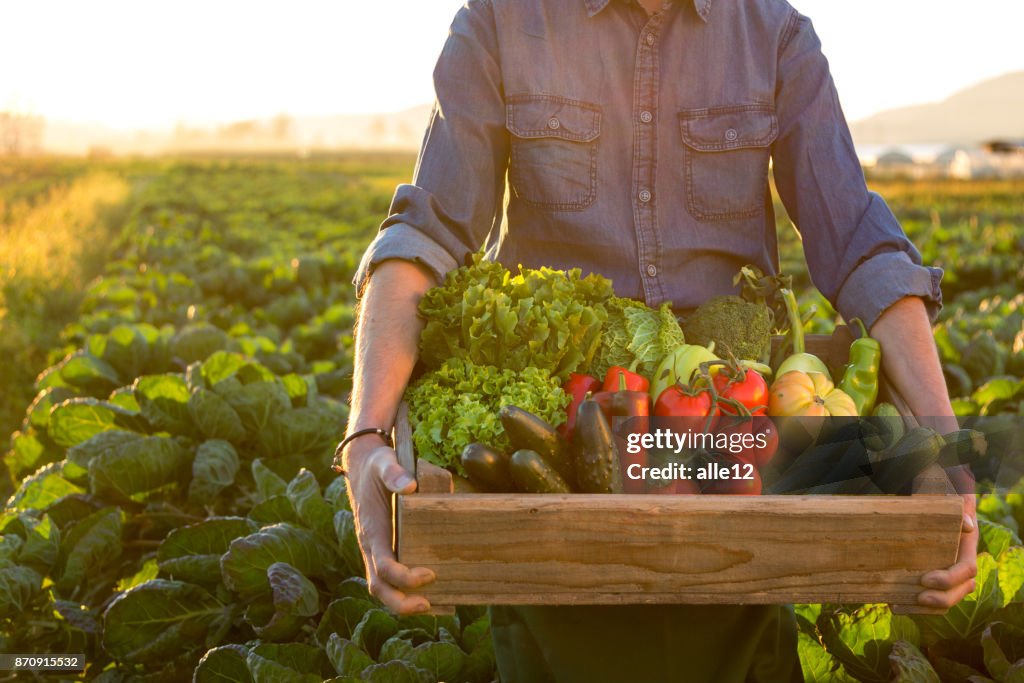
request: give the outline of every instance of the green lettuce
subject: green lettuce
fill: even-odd
[[[650,377],[664,357],[677,347],[685,343],[683,332],[668,303],[664,303],[657,309],[653,309],[636,300],[616,297],[607,302],[608,319],[601,336],[601,341],[590,368],[591,374],[602,378],[609,368],[616,365],[626,367]]]
[[[429,290],[420,301],[419,313],[426,323],[420,341],[421,359],[428,369],[438,369],[449,358],[516,371],[537,368],[565,380],[571,372],[587,368],[599,345],[601,329],[607,316],[603,303],[612,296],[611,282],[595,273],[583,278],[579,269],[561,271],[548,268],[522,269],[515,276],[499,264],[487,261],[478,252],[471,263],[448,273],[443,285]]]
[[[506,450],[510,447],[497,414],[503,405],[515,405],[544,419],[556,426],[565,421],[565,409],[570,399],[561,388],[559,380],[544,370],[528,367],[519,372],[468,362],[452,357],[437,370],[422,377],[410,386],[406,393],[415,449],[419,457],[464,475],[459,459],[462,450],[470,443],[481,442],[500,450]]]

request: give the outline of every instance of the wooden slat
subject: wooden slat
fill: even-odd
[[[787,603],[792,602],[882,602],[914,604],[922,573],[952,564],[956,551],[961,509],[958,497],[770,496],[675,496],[521,495],[507,494],[443,495],[420,494],[401,498],[398,514],[404,529],[397,552],[402,563],[433,568],[439,578],[421,592],[436,604]]]

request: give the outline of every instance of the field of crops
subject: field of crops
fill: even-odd
[[[367,592],[343,480],[327,467],[348,411],[354,295],[351,280],[362,250],[386,212],[393,187],[411,174],[411,157],[278,161],[44,162],[0,164],[0,351],[14,362],[0,376],[11,446],[3,459],[5,508],[0,517],[0,653],[85,653],[89,666],[82,678],[105,681],[491,681],[496,674],[485,609],[461,607],[454,616],[393,618]],[[957,413],[1021,419],[1024,407],[1024,187],[996,182],[878,185],[929,262],[946,267],[945,301],[936,335]],[[1024,681],[1024,552],[1018,532],[1024,521],[1023,483],[981,497],[982,541],[977,590],[946,616],[896,616],[884,605],[797,605],[801,654],[808,681]],[[40,251],[43,265],[31,265],[25,236],[77,225],[68,235],[85,234],[91,265],[66,278],[85,256]],[[797,235],[780,217],[783,268],[794,275],[804,303],[828,310],[807,279]],[[818,332],[832,324],[819,314]]]

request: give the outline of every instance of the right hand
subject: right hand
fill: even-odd
[[[383,602],[385,606],[398,615],[422,613],[430,609],[430,604],[425,597],[407,593],[432,582],[435,578],[434,572],[424,567],[410,568],[398,562],[392,548],[392,524],[391,501],[392,493],[407,494],[416,491],[416,480],[398,464],[395,451],[372,438],[355,439],[346,449],[345,456],[348,478],[348,493],[355,523],[356,534],[365,565],[370,593]]]

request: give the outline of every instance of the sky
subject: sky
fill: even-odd
[[[0,0],[0,110],[31,112],[55,119],[102,123],[118,128],[171,128],[177,123],[206,125],[279,114],[316,115],[398,111],[432,101],[431,71],[453,17],[464,0],[317,1],[151,0]],[[980,80],[1024,68],[1024,51],[1020,47],[1020,30],[1024,23],[1024,0],[856,0],[790,0],[794,6],[813,20],[832,70],[847,117],[853,121],[881,110],[940,99]]]

